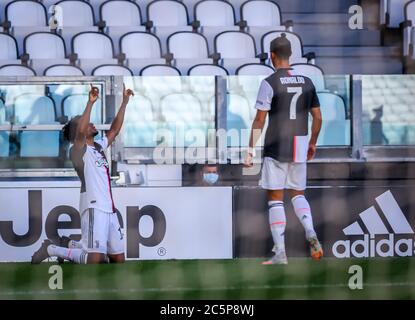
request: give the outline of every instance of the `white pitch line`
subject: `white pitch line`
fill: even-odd
[[[153,292],[177,292],[186,291],[184,292],[193,291],[237,291],[258,290],[281,289],[298,289],[341,288],[348,288],[348,284],[339,283],[337,284],[304,284],[282,285],[266,285],[258,286],[236,287],[225,287],[191,288],[182,287],[172,288],[142,288],[120,289],[86,289],[58,290],[53,290],[45,291],[47,290],[31,291],[10,291],[0,292],[0,296],[8,296],[31,295],[35,296],[42,295],[54,295],[87,294],[107,294],[111,293],[116,294],[126,293]],[[388,282],[386,283],[363,283],[363,288],[368,287],[410,287],[415,286],[415,282]]]

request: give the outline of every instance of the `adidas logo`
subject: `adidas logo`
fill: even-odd
[[[361,224],[357,221],[343,229],[344,234],[354,239],[361,238],[353,241],[349,240],[340,240],[334,243],[332,249],[333,255],[338,258],[348,258],[353,257],[358,258],[377,257],[391,257],[396,256],[405,257],[414,255],[414,236],[410,238],[401,237],[403,235],[415,235],[413,230],[390,190],[389,190],[376,198],[376,202],[382,211],[384,218],[383,220],[381,216],[374,206],[372,206],[359,214],[361,221],[368,232],[366,233],[362,230]],[[393,233],[388,232],[384,219],[389,225]]]

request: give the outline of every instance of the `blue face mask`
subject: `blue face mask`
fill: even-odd
[[[203,176],[204,181],[209,184],[211,185],[215,184],[218,180],[219,176],[217,173],[204,173]]]

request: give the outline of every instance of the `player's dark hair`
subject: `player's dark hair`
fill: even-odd
[[[82,116],[78,115],[74,117],[64,125],[63,129],[62,127],[63,136],[66,140],[72,143],[74,142],[76,134],[77,124],[78,126],[78,121],[81,117]]]
[[[292,53],[291,45],[290,41],[286,38],[286,34],[282,33],[280,37],[278,37],[273,40],[272,41],[270,45],[270,52],[274,53],[278,58],[283,59],[289,59]]]

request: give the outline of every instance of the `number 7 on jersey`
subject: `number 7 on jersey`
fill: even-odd
[[[287,92],[290,93],[294,93],[294,95],[292,98],[290,105],[290,120],[295,120],[296,118],[296,108],[298,99],[302,93],[302,87],[287,87]]]

